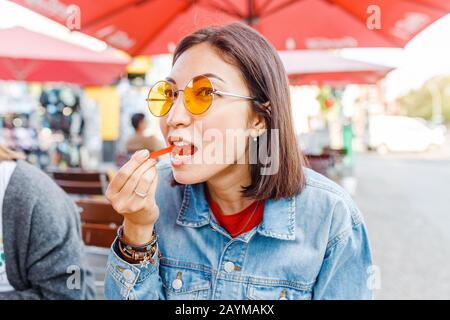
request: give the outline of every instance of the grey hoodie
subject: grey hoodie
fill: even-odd
[[[0,299],[88,299],[94,297],[93,277],[86,265],[81,237],[79,214],[74,203],[70,199],[49,177],[39,170],[23,161],[18,161],[4,195],[3,210],[3,237],[7,278],[16,291],[0,292]]]

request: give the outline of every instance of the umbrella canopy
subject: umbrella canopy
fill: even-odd
[[[0,29],[0,79],[7,80],[17,80],[47,82],[66,82],[84,85],[102,85],[111,83],[120,75],[128,63],[128,59],[116,55],[110,52],[96,52],[83,47],[19,27],[4,29]]]
[[[79,17],[81,31],[100,39],[115,47],[126,51],[132,55],[169,53],[183,36],[201,27],[212,24],[223,24],[238,20],[250,24],[265,36],[274,44],[277,50],[308,49],[323,49],[353,47],[402,47],[414,36],[437,19],[450,12],[450,2],[439,0],[260,0],[233,0],[221,1],[199,0],[58,0],[54,1],[40,0],[13,0],[14,2],[46,16],[70,27]]]
[[[303,51],[290,51],[278,52],[283,63],[289,78],[291,84],[302,85],[312,84],[319,85],[369,84],[373,84],[385,77],[387,73],[393,70],[393,68],[385,66],[354,60],[343,58],[334,53],[314,50]]]

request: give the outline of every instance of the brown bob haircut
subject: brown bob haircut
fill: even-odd
[[[304,162],[296,137],[292,119],[289,88],[287,76],[283,65],[275,49],[265,38],[252,28],[242,23],[237,22],[222,26],[211,26],[197,30],[183,38],[175,50],[172,65],[174,65],[178,58],[188,49],[198,44],[207,43],[228,63],[237,67],[241,72],[244,78],[251,96],[257,98],[252,104],[253,111],[262,116],[266,123],[266,144],[269,158],[273,152],[278,152],[279,165],[276,174],[262,175],[260,170],[267,165],[259,162],[250,165],[251,184],[247,186],[242,186],[242,192],[244,197],[256,199],[277,199],[294,196],[301,191],[304,185],[304,175],[302,167]],[[277,150],[271,150],[271,129],[278,129],[279,141]]]

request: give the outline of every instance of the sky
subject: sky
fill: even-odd
[[[450,75],[450,13],[435,22],[416,36],[402,49],[349,49],[343,50],[342,55],[346,57],[395,67],[397,68],[386,76],[386,99],[391,100],[400,95],[404,95],[410,90],[419,88],[425,81],[435,76],[445,74]]]
[[[409,90],[418,88],[427,80],[436,75],[450,74],[450,14],[434,23],[411,40],[404,49],[347,49],[340,51],[344,57],[397,67],[386,78],[386,100],[392,100],[401,95],[406,94]],[[15,26],[21,26],[90,48],[97,51],[102,51],[107,47],[105,43],[86,35],[76,32],[71,32],[64,27],[46,18],[6,0],[0,0],[0,28]]]

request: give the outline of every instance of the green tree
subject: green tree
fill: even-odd
[[[433,119],[433,108],[437,112],[442,114],[445,121],[450,121],[450,75],[444,76],[437,76],[425,82],[420,89],[410,91],[407,95],[400,97],[397,101],[401,107],[405,109],[408,116],[419,117],[429,120]]]

